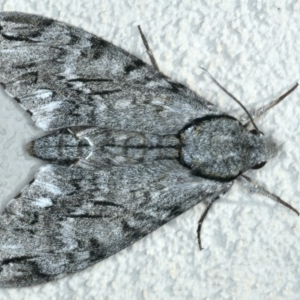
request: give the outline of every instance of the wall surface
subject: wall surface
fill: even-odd
[[[251,194],[238,180],[231,190],[214,205],[203,225],[202,241],[205,249],[199,253],[196,237],[196,225],[205,205],[200,204],[125,250],[81,272],[54,282],[27,288],[0,290],[0,299],[69,299],[265,299],[299,299],[300,287],[300,219],[291,211],[269,199],[257,194]],[[0,0],[0,11],[19,11],[47,16],[81,28],[100,36],[148,62],[149,61],[136,26],[140,24],[149,41],[162,72],[193,90],[232,115],[238,117],[242,114],[242,110],[210,80],[198,66],[204,66],[249,109],[258,107],[277,97],[300,80],[300,1],[198,1],[128,0],[124,1],[68,0]],[[260,130],[275,140],[279,147],[278,155],[259,170],[248,171],[246,174],[300,210],[300,160],[299,149],[300,87],[291,96],[257,121]],[[28,115],[3,91],[0,95],[0,175],[1,209],[32,179],[42,162],[26,155],[25,144],[44,133],[36,128]]]

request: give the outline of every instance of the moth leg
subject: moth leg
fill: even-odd
[[[201,216],[198,222],[197,233],[198,243],[200,251],[204,248],[202,248],[201,239],[201,228],[204,220],[213,203],[214,202],[209,202],[211,203],[207,203],[207,206],[205,210]]]
[[[268,198],[272,199],[281,204],[285,206],[296,213],[298,216],[300,215],[299,211],[283,200],[277,196],[271,193],[261,186],[253,182],[252,179],[247,176],[243,175],[241,175],[242,180],[245,186],[252,192],[260,193],[261,194],[268,197]]]
[[[160,71],[157,63],[154,56],[152,51],[144,34],[140,26],[141,25],[138,25],[138,29],[140,33],[143,43],[146,49],[148,55],[151,61],[152,65],[156,70]]]
[[[283,94],[278,98],[263,106],[250,112],[251,115],[253,119],[260,117],[263,115],[270,109],[279,103],[295,90],[298,86],[298,83],[296,83],[293,87]],[[246,115],[241,118],[241,123],[246,127],[249,125],[251,121],[247,115]]]

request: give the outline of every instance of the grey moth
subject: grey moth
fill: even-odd
[[[0,84],[31,116],[36,125],[47,132],[45,136],[30,143],[27,148],[30,154],[47,161],[48,165],[40,168],[33,181],[24,188],[6,207],[0,219],[1,236],[0,249],[0,286],[5,287],[17,287],[33,285],[50,281],[84,269],[132,244],[203,200],[209,207],[220,196],[230,189],[235,179],[241,178],[251,185],[251,180],[242,174],[249,169],[258,167],[274,156],[276,147],[272,141],[256,131],[247,130],[247,126],[187,88],[165,76],[156,68],[108,42],[83,30],[44,17],[14,12],[0,12]],[[199,236],[203,217],[197,226]],[[256,186],[257,191],[267,192]],[[276,201],[280,198],[270,194]]]

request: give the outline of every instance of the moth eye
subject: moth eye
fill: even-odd
[[[253,129],[249,131],[251,133],[255,135],[260,135],[264,135],[263,132],[259,131],[259,134],[257,132],[255,129]]]
[[[266,163],[266,161],[264,161],[259,163],[253,167],[251,168],[254,169],[259,169],[263,167]]]

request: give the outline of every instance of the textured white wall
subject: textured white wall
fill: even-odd
[[[161,228],[132,246],[114,256],[83,271],[55,282],[29,288],[0,290],[0,299],[203,299],[299,299],[300,287],[300,220],[294,213],[264,197],[250,193],[237,183],[220,201],[216,202],[204,224],[202,239],[205,249],[199,253],[195,232],[198,219],[205,206],[201,204]],[[108,40],[147,61],[147,56],[136,27],[141,25],[152,47],[161,70],[170,77],[186,85],[234,116],[240,116],[242,112],[197,66],[209,67],[210,72],[250,109],[272,100],[300,79],[300,1],[229,1],[211,1],[117,0],[113,1],[105,0],[50,0],[46,1],[30,0],[0,0],[0,11],[19,11],[44,15],[83,28]],[[273,137],[280,147],[280,153],[262,169],[248,172],[249,176],[264,184],[268,189],[300,209],[299,143],[300,87],[284,102],[258,121],[258,125],[265,134]],[[41,163],[26,154],[24,145],[33,138],[42,135],[34,126],[27,114],[2,92],[0,96],[0,191],[2,208],[31,178]]]

